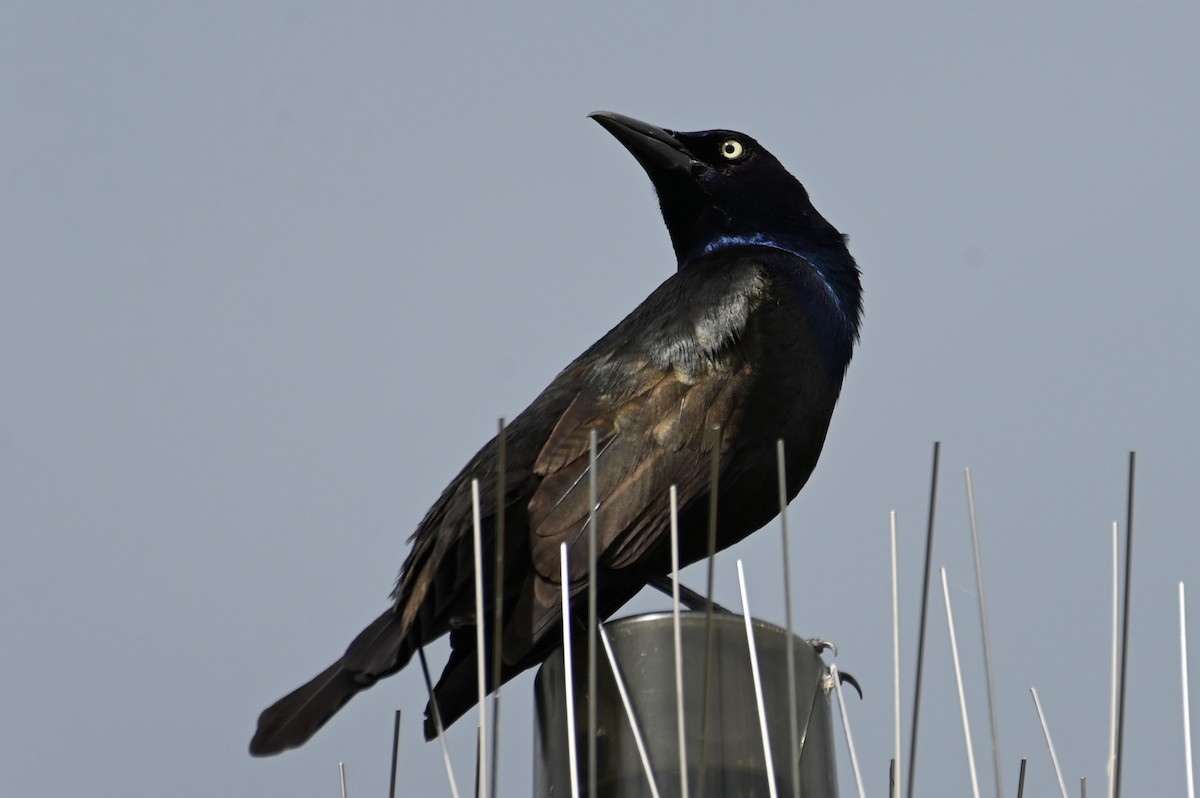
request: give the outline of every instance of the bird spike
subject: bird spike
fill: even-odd
[[[400,742],[401,718],[401,709],[395,709],[393,736],[391,768],[390,773],[389,798],[396,798],[396,792],[398,773]]]
[[[709,712],[713,637],[713,625],[717,528],[719,470],[722,429],[719,424],[713,426],[710,431],[711,454],[709,498],[708,537],[708,563],[706,593],[708,601],[706,613],[706,632],[701,719],[701,752],[699,772],[700,778],[697,793],[699,798],[703,798],[707,780],[704,776],[707,765]]]
[[[739,558],[736,563],[743,616],[751,667],[751,672],[761,735],[769,798],[778,798],[776,780],[767,722],[763,689],[751,616],[748,601],[743,563]],[[787,648],[791,649],[791,640],[789,639]]]
[[[789,743],[793,798],[799,798],[800,770],[798,743],[799,735],[795,685],[796,673],[790,573],[790,563],[787,515],[787,490],[785,444],[781,437],[776,443],[780,529],[781,533],[785,619],[788,643],[786,650],[787,696],[789,716]]]
[[[841,685],[842,680],[836,665],[830,665],[830,672],[836,693],[844,731],[851,760],[852,768],[855,778],[859,798],[866,798],[865,789],[853,740],[846,706]]]
[[[472,518],[474,569],[476,648],[479,725],[479,733],[477,743],[477,754],[478,760],[476,784],[476,795],[480,798],[486,798],[488,768],[487,749],[487,695],[486,674],[487,668],[485,638],[486,633],[483,564],[482,526],[479,482],[476,478],[471,484],[472,500]]]
[[[901,775],[899,771],[901,758],[901,707],[900,662],[899,603],[897,536],[897,524],[896,513],[894,509],[890,513],[890,537],[892,601],[893,684],[893,737],[894,749],[892,775],[889,792],[889,798],[899,798],[901,787]]]
[[[492,712],[493,726],[491,745],[491,772],[490,797],[496,798],[497,792],[499,763],[501,678],[502,664],[505,528],[507,486],[506,481],[507,456],[506,449],[506,420],[501,416],[498,420],[497,443],[497,462],[494,579],[495,586],[493,606],[493,682]]]
[[[660,794],[657,786],[645,741],[640,729],[635,712],[616,658],[606,631],[601,626],[598,630],[600,640],[603,645],[626,716],[629,722],[634,740],[644,772],[646,776],[652,798],[660,798]],[[588,780],[592,780],[596,777],[590,776]]]
[[[1132,559],[1134,499],[1136,452],[1130,450],[1128,466],[1125,569],[1123,614],[1118,708],[1117,739],[1114,784],[1114,798],[1120,798],[1121,793],[1124,741],[1129,632],[1131,604]]]
[[[973,485],[970,468],[964,469],[975,572],[988,702],[988,709],[993,759],[994,779],[997,798],[1002,798],[1003,794],[1001,771],[1001,759],[990,637],[986,604],[980,539],[974,497]]]
[[[597,758],[597,638],[598,623],[597,610],[597,549],[599,513],[598,481],[597,477],[598,441],[597,431],[593,428],[589,432],[589,450],[588,483],[589,497],[587,578],[588,608],[587,630],[588,634],[587,653],[588,724],[587,749],[588,777],[588,796],[596,796],[598,763]]]
[[[908,798],[913,798],[914,792],[921,695],[929,595],[931,575],[931,561],[935,524],[935,513],[940,451],[940,441],[934,441],[930,493],[925,551],[925,557],[921,607],[919,621],[917,661],[915,676],[913,710],[911,727],[907,793]]]
[[[1041,727],[1049,752],[1059,785],[1062,798],[1069,798],[1063,777],[1050,732],[1047,724],[1036,688],[1031,687],[1030,690]]]
[[[680,798],[689,798],[688,783],[686,739],[683,688],[682,651],[682,641],[680,611],[678,500],[677,486],[671,485],[669,492],[672,575],[672,601],[675,681],[680,778]]]
[[[425,684],[429,695],[429,703],[437,738],[439,742],[452,796],[452,798],[460,798],[442,722],[437,700],[434,691],[423,647],[418,647],[417,652]]]
[[[941,582],[943,590],[949,637],[959,699],[965,744],[971,781],[973,798],[980,798],[978,779],[971,734],[960,659],[957,642],[957,638],[948,586],[947,571],[944,567],[940,569]]]
[[[568,738],[568,757],[571,788],[571,798],[579,798],[580,793],[574,693],[573,661],[570,626],[570,584],[568,547],[566,543],[560,543],[562,626],[565,692]]]

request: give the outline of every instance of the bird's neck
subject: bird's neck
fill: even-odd
[[[804,309],[831,372],[843,372],[849,361],[853,345],[858,338],[861,313],[861,285],[857,266],[839,236],[838,246],[826,246],[757,234],[747,235],[723,235],[704,246],[700,254],[701,258],[739,248],[751,251],[757,249],[785,253],[795,257],[786,259],[771,259],[771,269],[793,290],[795,298]],[[688,268],[688,261],[680,260],[680,270]]]

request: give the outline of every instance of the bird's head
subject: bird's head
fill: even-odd
[[[845,251],[844,237],[815,210],[804,187],[763,146],[745,134],[723,129],[688,133],[671,131],[612,112],[597,112],[590,115],[630,151],[646,171],[658,194],[661,210],[681,268],[705,254],[725,246],[756,243],[786,249],[801,255]]]

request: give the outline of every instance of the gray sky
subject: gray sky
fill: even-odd
[[[1127,450],[1140,452],[1126,788],[1140,794],[1182,794],[1184,783],[1174,591],[1182,579],[1200,596],[1198,373],[1200,163],[1195,4],[937,3],[690,5],[346,5],[321,10],[288,3],[58,4],[11,2],[0,31],[0,518],[1,762],[9,795],[337,795],[337,761],[347,761],[352,796],[385,791],[392,710],[405,709],[402,773],[407,795],[448,795],[435,747],[417,742],[423,688],[413,669],[358,697],[305,748],[262,762],[245,754],[258,711],[335,659],[356,632],[382,609],[413,525],[468,456],[572,358],[637,304],[675,265],[649,184],[635,161],[585,114],[606,108],[684,130],[726,126],[754,135],[806,184],[818,208],[847,235],[865,276],[866,323],[819,468],[791,512],[798,628],[840,644],[839,664],[862,681],[867,697],[850,708],[870,792],[883,796],[891,741],[888,510],[901,517],[905,703],[910,700],[930,444],[945,441],[936,564],[949,568],[984,787],[992,778],[961,467],[974,470],[997,663],[1006,788],[1014,792],[1019,757],[1029,756],[1031,795],[1057,790],[1027,688],[1038,687],[1069,785],[1085,774],[1099,795],[1107,747],[1109,527],[1123,516]],[[942,610],[933,604],[918,784],[926,796],[963,796],[969,787]],[[783,620],[774,527],[719,558],[720,600],[737,605],[734,557],[745,558],[757,615]],[[527,676],[505,691],[504,794],[529,794],[532,687]],[[469,780],[471,722],[451,730],[461,780]],[[843,752],[842,793],[854,788]],[[644,596],[633,609],[665,606]]]

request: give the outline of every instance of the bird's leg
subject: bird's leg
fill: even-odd
[[[714,612],[720,613],[733,614],[730,610],[715,602],[711,602],[704,596],[688,588],[681,583],[678,586],[680,597],[680,603],[690,610],[701,611],[707,611],[711,603]],[[654,575],[649,580],[648,584],[668,596],[673,596],[675,587],[672,579],[666,575]]]

